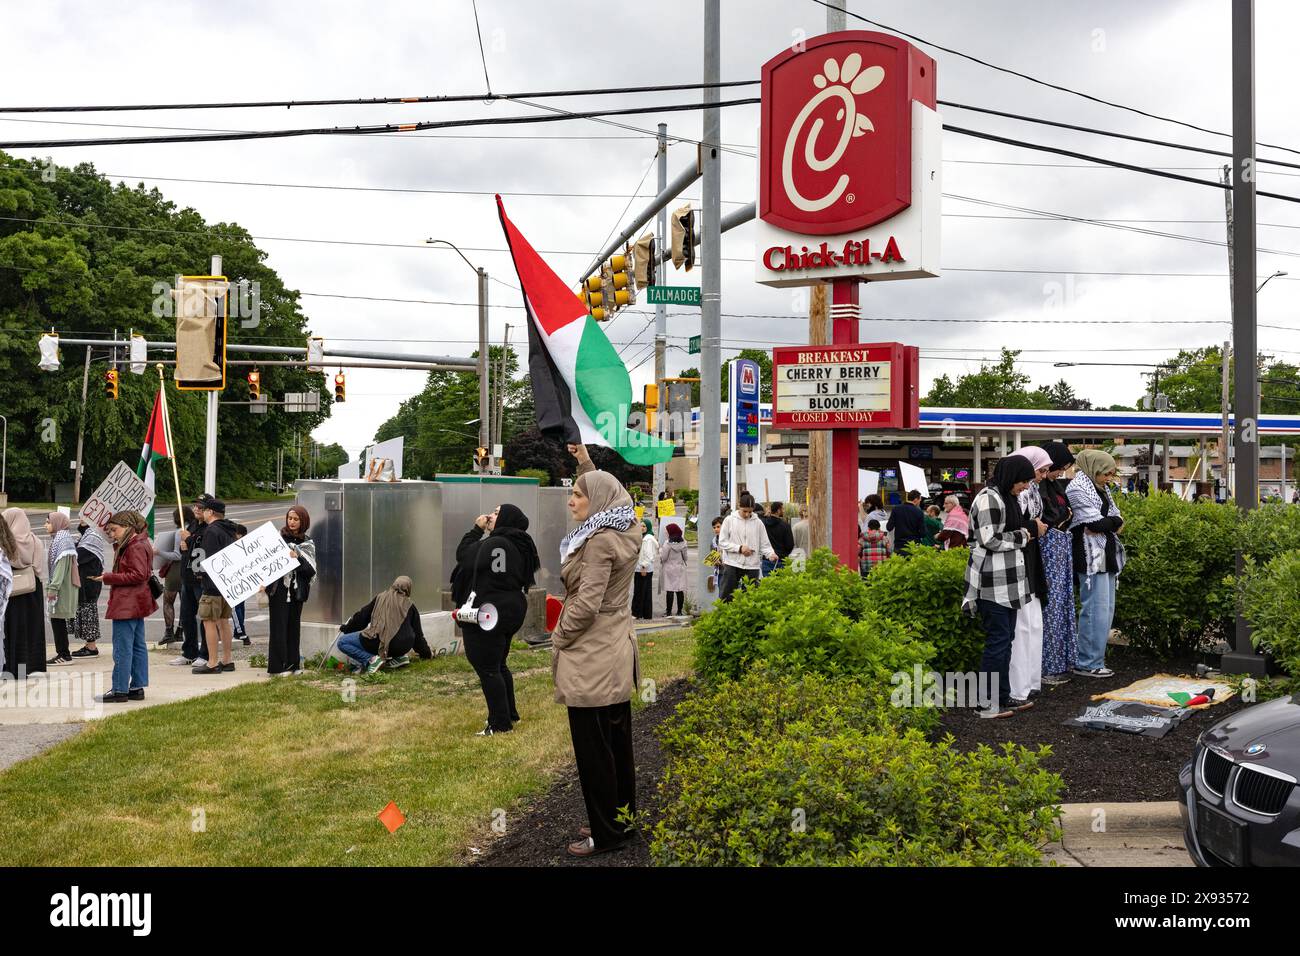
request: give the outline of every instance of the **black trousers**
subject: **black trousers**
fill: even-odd
[[[759,569],[743,569],[730,565],[724,565],[722,572],[720,584],[720,599],[724,602],[729,602],[734,591],[741,586],[742,581],[748,579],[756,582],[760,579]]]
[[[508,732],[520,717],[517,708],[512,674],[506,663],[514,634],[496,631],[484,631],[475,624],[463,624],[465,654],[478,676],[488,709],[488,726],[495,732]]]
[[[268,673],[274,674],[298,669],[300,660],[300,627],[303,604],[288,599],[287,588],[282,587],[269,600],[269,630]]]
[[[191,584],[183,582],[181,588],[180,614],[183,638],[181,655],[189,659],[201,658],[207,660],[206,636],[201,629],[197,616],[199,599],[201,588],[198,584]]]
[[[641,619],[653,619],[653,573],[643,574],[639,571],[634,574],[634,582],[632,608],[633,617]]]
[[[614,847],[629,841],[628,828],[617,820],[620,808],[626,807],[631,814],[636,811],[635,767],[633,750],[630,700],[601,707],[568,707],[568,713],[575,758],[593,840],[598,849]]]
[[[676,605],[677,613],[684,613],[684,591],[667,591],[666,616],[673,616],[674,612],[674,598],[676,601]]]
[[[57,656],[70,657],[69,634],[69,620],[58,618],[50,618]]]

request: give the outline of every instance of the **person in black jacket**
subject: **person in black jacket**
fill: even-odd
[[[463,538],[457,550],[457,565],[452,582],[452,595],[458,608],[474,593],[474,607],[491,604],[496,608],[498,619],[492,630],[485,630],[474,623],[461,622],[466,655],[479,677],[488,710],[488,720],[480,735],[508,732],[520,718],[517,710],[512,675],[506,663],[513,637],[523,625],[527,612],[527,591],[534,583],[540,560],[534,543],[527,533],[528,517],[513,504],[503,504],[492,514],[479,516],[474,526]]]
[[[210,499],[210,495],[202,494],[191,507],[192,516],[178,533],[180,539],[181,571],[180,622],[183,640],[180,656],[169,663],[187,667],[200,659],[207,660],[208,653],[207,642],[198,621],[198,606],[202,589],[192,557],[201,547],[202,533],[206,525],[203,519],[203,507]]]
[[[907,556],[906,547],[913,542],[921,542],[925,536],[924,513],[918,505],[923,495],[917,490],[913,490],[908,493],[906,503],[897,506],[891,511],[886,530],[894,532],[894,553]]]
[[[290,548],[291,555],[299,560],[299,565],[282,578],[267,585],[265,589],[268,599],[270,624],[269,629],[268,672],[272,675],[299,671],[300,659],[300,630],[302,609],[310,594],[310,584],[316,573],[316,548],[307,533],[310,523],[310,515],[304,507],[295,504],[288,509],[280,535]]]
[[[761,573],[763,577],[784,565],[784,560],[794,551],[794,539],[790,524],[785,520],[783,503],[779,501],[771,503],[769,513],[760,517],[767,531],[769,541],[778,558],[774,563],[763,557],[761,567]]]
[[[340,627],[339,649],[367,673],[374,673],[387,660],[395,660],[404,656],[414,649],[422,659],[431,659],[432,653],[422,632],[420,613],[411,600],[413,582],[408,576],[398,576],[388,590],[377,595]]]
[[[195,575],[202,589],[198,604],[198,616],[203,625],[210,658],[197,662],[191,671],[195,674],[213,674],[235,670],[232,658],[233,634],[231,618],[232,610],[213,579],[202,571],[202,562],[234,543],[238,536],[236,524],[225,517],[226,505],[218,499],[209,499],[202,505],[202,515],[205,525],[202,531],[199,545],[191,550],[191,561]]]

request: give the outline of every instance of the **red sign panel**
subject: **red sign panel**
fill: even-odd
[[[910,206],[912,161],[911,101],[915,99],[935,109],[935,62],[900,38],[871,31],[845,31],[816,37],[769,60],[762,69],[760,153],[759,218],[777,227],[801,234],[830,235],[856,231],[883,221]]]
[[[836,428],[889,429],[916,428],[919,420],[917,383],[918,349],[896,343],[780,347],[773,350],[772,426],[779,430],[831,429]]]

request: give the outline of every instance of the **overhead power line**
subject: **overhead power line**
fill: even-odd
[[[987,68],[1013,76],[1041,86],[1081,98],[1102,105],[1126,111],[1152,119],[1173,124],[1197,131],[1223,137],[1231,137],[1231,133],[1212,129],[1188,122],[1089,94],[1073,88],[1050,82],[1020,71],[998,65],[981,58],[929,40],[849,11],[844,11],[849,16],[877,27],[899,35],[923,45],[957,56]],[[1261,142],[1256,144],[1300,155],[1300,150]],[[821,6],[830,7],[826,0],[812,0]],[[833,9],[842,10],[840,5]]]
[[[157,111],[210,109],[287,108],[297,107],[438,104],[500,100],[530,99],[684,91],[757,85],[759,80],[725,81],[717,84],[697,83],[667,84],[503,93],[408,96],[404,97],[344,98],[297,100],[232,101],[160,104],[156,103],[104,105],[24,106],[0,107],[0,113],[60,113]]]
[[[151,136],[12,141],[0,142],[0,148],[11,149],[147,144],[232,141],[339,135],[377,135],[436,129],[545,123],[577,119],[595,119],[612,116],[695,111],[758,104],[758,97],[709,103],[661,105],[581,112],[557,111],[550,115],[490,117],[367,126],[306,128],[256,131],[184,134],[176,136]]]

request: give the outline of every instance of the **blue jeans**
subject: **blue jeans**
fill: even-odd
[[[990,700],[980,700],[981,706],[1007,706],[1010,700],[1010,687],[1009,668],[1017,618],[1017,610],[983,599],[978,599],[977,605],[986,635],[986,642],[980,667],[981,674],[988,683]],[[997,697],[996,703],[991,698],[995,692]]]
[[[774,562],[768,560],[765,556],[761,560],[761,576],[766,577],[776,570],[783,566],[783,560],[779,558]]]
[[[1117,574],[1113,573],[1078,574],[1076,578],[1081,607],[1078,625],[1078,668],[1091,670],[1103,667],[1109,634],[1114,616]]]
[[[114,693],[126,693],[130,690],[141,689],[148,685],[148,659],[145,641],[144,619],[112,620],[113,662],[111,688]]]
[[[349,657],[363,666],[367,666],[376,655],[366,651],[361,642],[361,632],[345,634],[338,640],[338,648]]]

